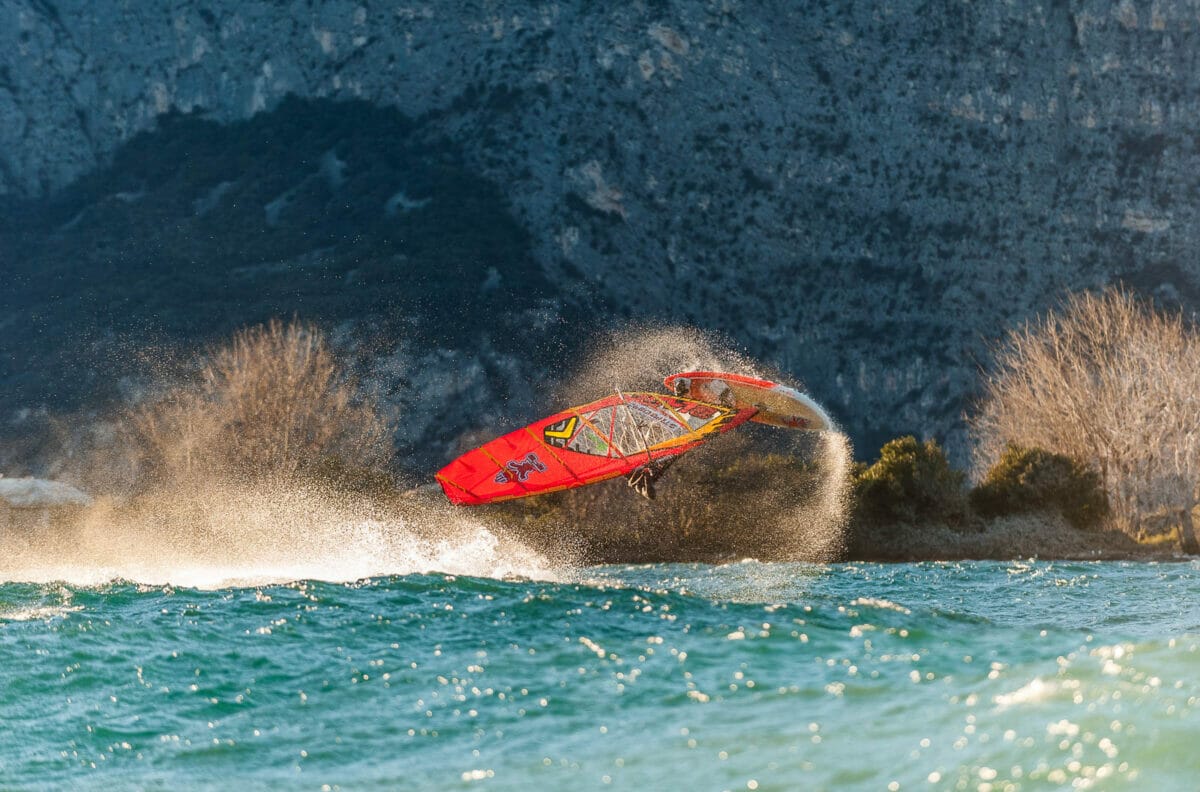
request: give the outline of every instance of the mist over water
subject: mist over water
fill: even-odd
[[[853,462],[853,454],[849,438],[838,431],[826,431],[819,434],[815,459],[821,475],[815,493],[808,493],[790,510],[777,515],[782,535],[793,537],[791,545],[782,555],[790,558],[814,561],[830,561],[836,559],[845,548],[845,534],[850,483],[850,469]]]
[[[835,559],[844,548],[850,468],[854,459],[849,438],[835,427],[835,431],[815,433],[749,427],[712,440],[704,449],[681,457],[681,464],[704,464],[714,468],[729,464],[738,454],[774,452],[817,465],[818,476],[811,488],[795,491],[780,487],[739,512],[739,521],[724,528],[747,538],[741,555],[758,559],[824,562]],[[598,338],[575,371],[557,388],[563,405],[589,401],[609,393],[642,390],[662,393],[665,376],[686,371],[719,371],[766,379],[797,387],[760,362],[733,349],[731,345],[714,334],[688,327],[637,327]],[[752,432],[749,442],[734,445],[736,436]]]
[[[158,493],[129,506],[102,500],[71,521],[0,533],[0,581],[61,582],[90,587],[118,579],[148,585],[174,585],[199,588],[266,585],[302,580],[349,582],[379,575],[408,575],[434,571],[498,578],[555,579],[557,566],[546,557],[500,535],[467,514],[428,499],[388,510],[356,504],[317,491],[298,489],[269,490],[219,485],[215,482],[191,492]]]
[[[692,327],[636,327],[596,337],[570,374],[554,390],[562,401],[573,404],[589,401],[617,391],[649,390],[663,392],[663,379],[670,374],[692,370],[708,370],[762,376],[752,359],[735,351],[731,346],[714,335]]]
[[[204,426],[198,437],[158,430],[155,450],[176,469],[134,497],[116,497],[99,490],[94,505],[68,518],[43,521],[28,529],[0,532],[0,581],[62,581],[77,585],[96,585],[112,580],[209,588],[306,580],[351,581],[373,576],[439,572],[497,578],[558,579],[579,562],[579,535],[590,526],[564,523],[531,545],[510,534],[502,521],[473,509],[452,507],[429,484],[383,503],[286,479],[239,479],[220,472],[225,460],[206,457],[204,473],[180,462],[198,446],[211,457],[237,445],[217,435],[223,425],[207,401],[183,390],[170,401],[167,428]],[[719,466],[730,463],[730,455],[754,451],[759,440],[769,440],[770,450],[814,462],[822,473],[813,491],[774,490],[719,530],[738,535],[740,556],[767,559],[826,561],[836,557],[843,545],[846,474],[852,457],[847,439],[839,433],[799,433],[758,429],[748,440],[735,445],[722,436],[705,446],[692,464]],[[616,390],[663,390],[662,378],[678,371],[705,369],[761,375],[760,367],[702,332],[682,328],[634,330],[604,338],[555,387],[550,411],[601,397]],[[113,463],[113,448],[105,448],[92,455],[93,470],[83,471],[85,480],[107,481],[112,492],[130,492],[132,482],[112,479],[128,467]],[[655,508],[620,489],[611,494],[632,508]],[[166,438],[182,448],[161,448]],[[178,412],[195,409],[194,420]],[[682,530],[666,522],[660,530]]]

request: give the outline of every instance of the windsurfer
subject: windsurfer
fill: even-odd
[[[654,485],[656,481],[674,462],[678,457],[672,456],[649,461],[631,471],[627,477],[627,482],[637,493],[650,500],[654,499],[656,495]]]
[[[718,404],[725,407],[732,408],[736,407],[736,397],[732,390],[727,383],[719,379],[701,383],[695,383],[690,379],[683,376],[674,381],[673,386],[674,396],[686,398],[691,398]]]

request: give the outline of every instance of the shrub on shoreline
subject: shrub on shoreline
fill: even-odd
[[[1086,466],[1062,454],[1010,444],[980,484],[972,490],[969,497],[972,508],[982,517],[995,517],[1044,510],[1057,510],[1076,529],[1096,528],[1108,513],[1108,505],[1099,474]]]
[[[921,443],[911,435],[891,440],[882,447],[879,460],[872,465],[856,472],[854,484],[857,517],[873,522],[897,522],[901,523],[932,522],[957,523],[966,517],[966,499],[963,489],[965,475],[951,467],[941,447],[933,439]]]

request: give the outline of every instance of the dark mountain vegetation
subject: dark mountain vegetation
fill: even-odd
[[[12,403],[72,408],[112,396],[122,375],[137,375],[148,363],[130,350],[212,342],[243,326],[279,316],[297,316],[329,326],[354,319],[356,331],[454,348],[485,342],[501,352],[520,345],[527,356],[541,350],[519,326],[520,314],[543,304],[551,291],[530,252],[528,234],[510,212],[503,190],[468,169],[455,145],[398,112],[362,102],[288,99],[271,111],[228,126],[178,112],[161,117],[155,131],[138,134],[121,147],[106,166],[44,200],[7,200],[0,217],[5,283],[0,292],[0,397]]]

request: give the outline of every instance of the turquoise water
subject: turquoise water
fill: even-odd
[[[0,788],[23,788],[464,789],[838,789],[1200,789],[1200,564],[1036,562],[818,566],[745,562],[723,566],[669,565],[560,569],[544,580],[417,574],[339,582],[205,588],[135,585],[0,584]]]

